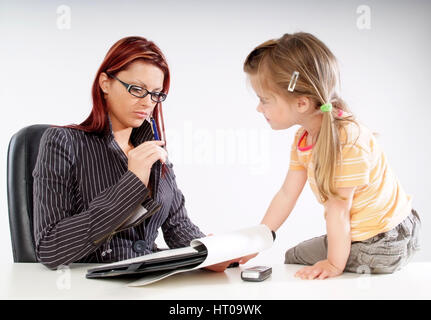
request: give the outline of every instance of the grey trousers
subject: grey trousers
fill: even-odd
[[[377,235],[367,240],[352,242],[350,254],[344,271],[356,273],[392,273],[398,270],[409,262],[412,257],[420,248],[419,237],[421,226],[421,221],[417,212],[413,209],[409,216],[398,225],[391,230]],[[288,250],[285,255],[285,264],[295,264],[312,265],[321,260],[327,259],[327,234],[307,240]]]

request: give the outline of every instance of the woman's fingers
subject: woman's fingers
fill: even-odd
[[[251,259],[257,256],[258,254],[259,253],[254,253],[256,254],[252,254],[247,256],[242,257],[239,261],[240,264],[244,264],[250,260]]]
[[[146,148],[142,148],[138,150],[134,149],[129,152],[128,157],[131,158],[137,159],[140,161],[147,162],[147,160],[151,158],[156,154],[160,160],[164,163],[166,162],[167,158],[167,154],[166,150],[155,144],[154,144],[149,145],[144,147]],[[152,165],[155,161],[150,164]]]
[[[155,163],[155,162],[159,160],[163,163],[165,163],[167,158],[166,154],[162,152],[158,151],[154,151],[156,152],[152,153],[144,159],[151,165]]]
[[[222,272],[226,270],[226,268],[235,260],[229,260],[231,261],[227,261],[205,267],[205,269],[216,272]]]
[[[129,151],[128,155],[138,155],[147,153],[148,151],[158,147],[162,148],[161,147],[166,143],[163,141],[147,141],[141,144]]]
[[[162,146],[166,143],[164,141],[160,140],[154,140],[152,141],[147,141],[143,143],[142,143],[133,149],[134,150],[137,152],[150,148],[154,146]]]
[[[166,150],[160,147],[165,143],[162,141],[148,141],[129,151],[127,155],[128,159],[128,169],[141,179],[144,183],[144,184],[148,185],[149,178],[151,169],[154,163],[159,159],[162,163],[166,163],[167,159],[167,154]]]

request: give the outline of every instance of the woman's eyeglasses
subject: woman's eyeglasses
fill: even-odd
[[[134,96],[139,98],[143,98],[147,96],[149,93],[151,96],[151,100],[155,102],[161,102],[165,100],[167,96],[168,95],[162,92],[151,92],[144,88],[140,87],[136,85],[129,84],[117,78],[117,77],[110,73],[106,72],[107,75],[119,81],[127,90],[130,94]]]

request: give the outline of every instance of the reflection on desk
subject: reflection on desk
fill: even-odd
[[[138,278],[85,279],[86,270],[98,265],[92,264],[73,264],[69,267],[53,271],[38,263],[12,263],[1,266],[0,281],[0,299],[152,299],[171,300],[176,299],[195,300],[200,299],[227,300],[234,299],[249,300],[254,299],[258,300],[317,299],[431,299],[431,272],[431,263],[416,262],[408,265],[403,269],[393,274],[383,275],[374,275],[346,273],[339,277],[323,280],[302,280],[293,276],[302,265],[272,265],[273,273],[268,279],[262,282],[246,282],[242,280],[240,275],[242,270],[254,265],[248,264],[219,273],[203,270],[199,270],[178,274],[144,287],[129,288],[126,284]]]

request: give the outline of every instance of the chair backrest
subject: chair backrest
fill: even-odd
[[[37,262],[33,230],[33,180],[32,173],[36,162],[39,149],[40,140],[44,131],[51,125],[41,124],[28,126],[22,129],[12,136],[8,147],[7,164],[7,192],[9,219],[11,238],[14,262]]]

